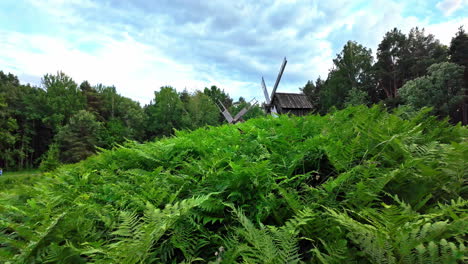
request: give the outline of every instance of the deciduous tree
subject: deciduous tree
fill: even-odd
[[[415,109],[419,109],[423,107],[433,107],[434,113],[442,117],[445,116],[454,116],[455,112],[460,111],[460,101],[462,100],[463,92],[463,75],[464,67],[453,63],[445,62],[432,65],[428,68],[428,75],[407,82],[400,90],[400,94],[406,103]]]

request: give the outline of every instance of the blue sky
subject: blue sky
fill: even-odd
[[[468,26],[468,0],[348,1],[343,0],[327,1],[295,1],[291,0],[271,1],[250,1],[246,0],[226,1],[164,0],[157,1],[143,0],[0,0],[0,70],[18,75],[22,82],[40,85],[42,75],[61,70],[77,81],[89,80],[93,84],[115,85],[119,93],[145,104],[153,98],[153,91],[164,85],[171,85],[180,91],[186,88],[191,91],[213,85],[219,86],[236,99],[241,96],[263,100],[260,82],[262,75],[270,89],[274,82],[283,57],[288,57],[288,64],[278,91],[296,91],[309,80],[314,80],[319,76],[325,78],[332,65],[332,60],[348,40],[354,40],[375,51],[385,32],[396,26],[406,33],[413,27],[418,26],[433,34],[444,44],[448,44],[460,25]]]

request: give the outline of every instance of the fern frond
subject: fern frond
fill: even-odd
[[[183,200],[174,204],[169,204],[162,210],[155,207],[148,203],[144,216],[137,222],[134,214],[124,214],[125,218],[123,224],[123,228],[117,230],[115,234],[117,241],[109,246],[111,259],[119,263],[136,263],[144,261],[149,258],[151,249],[168,230],[174,227],[175,223],[187,215],[191,209],[198,206],[207,200],[210,196],[202,196]],[[128,254],[128,252],[135,252],[135,254]]]

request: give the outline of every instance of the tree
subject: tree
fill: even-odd
[[[354,87],[348,93],[348,95],[345,100],[345,105],[346,107],[351,106],[364,105],[368,104],[369,101],[367,93]]]
[[[14,132],[18,129],[18,126],[16,120],[9,116],[7,110],[7,105],[1,93],[0,94],[0,154],[0,168],[8,168],[13,165],[14,161],[14,148],[15,144],[18,139]]]
[[[299,89],[303,92],[302,93],[306,95],[308,99],[311,103],[313,107],[313,111],[315,112],[319,111],[320,107],[320,92],[323,85],[323,81],[318,77],[315,83],[314,85],[314,82],[309,80],[304,87]]]
[[[465,67],[465,71],[467,69],[468,65],[468,34],[464,31],[463,27],[460,27],[454,38],[452,38],[449,50],[450,60],[451,62],[456,63]]]
[[[45,99],[45,105],[47,109],[47,112],[44,118],[44,122],[50,126],[54,132],[58,131],[60,127],[66,124],[71,116],[72,116],[77,112],[86,108],[86,98],[78,89],[77,84],[68,76],[62,72],[59,72],[55,75],[46,74],[42,79],[43,85],[46,90]]]
[[[461,115],[460,119],[464,125],[468,124],[468,64],[468,34],[464,31],[463,27],[460,27],[454,38],[452,38],[449,51],[450,57],[450,61],[457,64],[465,67],[464,72],[464,77],[465,91],[464,98],[461,103]]]
[[[222,90],[216,86],[212,86],[209,88],[205,88],[203,92],[203,93],[207,95],[211,98],[214,103],[218,103],[218,101],[222,102],[225,107],[228,108],[232,105],[233,101],[233,99],[229,97],[229,95]]]
[[[40,163],[39,168],[41,171],[46,172],[51,171],[55,169],[60,166],[59,155],[59,148],[58,144],[54,143],[49,145],[49,149],[43,156]]]
[[[130,128],[126,127],[123,121],[115,118],[103,123],[103,129],[99,130],[98,141],[98,146],[104,148],[111,148],[113,145],[122,143],[127,139],[132,139],[131,135]]]
[[[172,134],[174,129],[180,129],[185,126],[183,117],[186,113],[184,106],[177,93],[171,86],[161,87],[159,92],[155,91],[155,97],[154,102],[150,103],[146,108],[145,111],[147,115],[146,125],[147,137],[152,138],[156,136],[168,136]]]
[[[28,85],[21,85],[17,77],[11,74],[5,74],[0,71],[0,93],[4,99],[4,103],[8,106],[4,110],[5,118],[14,120],[16,124],[17,128],[12,134],[16,139],[15,144],[9,152],[11,160],[9,163],[10,168],[21,169],[28,167],[33,167],[35,161],[46,149],[51,137],[48,137],[47,129],[41,121],[44,113],[40,110],[46,105],[41,100],[42,95],[46,93],[42,90]]]
[[[403,84],[404,66],[403,61],[407,53],[406,45],[407,41],[406,36],[401,31],[396,28],[386,33],[377,50],[377,61],[375,66],[378,78],[378,87],[385,92],[386,98],[395,98],[397,95],[397,91]],[[383,99],[382,96],[378,96],[379,99]]]
[[[453,121],[453,117],[456,112],[461,110],[459,106],[464,92],[463,83],[463,75],[464,67],[453,63],[444,62],[432,65],[428,69],[428,75],[407,82],[400,90],[400,94],[406,103],[415,109],[419,109],[423,107],[432,107],[435,114],[442,117],[445,116],[451,116]]]
[[[191,96],[187,89],[186,88],[181,92],[180,91],[179,96],[181,100],[184,104],[187,104],[189,101]]]
[[[407,41],[408,56],[405,56],[405,60],[404,63],[406,64],[408,76],[406,76],[406,80],[412,79],[426,75],[428,67],[433,64],[448,61],[448,51],[446,46],[442,44],[431,34],[426,35],[424,29],[421,30],[417,27],[410,30]]]
[[[104,146],[110,146],[109,144],[113,138],[120,139],[117,143],[118,143],[125,138],[138,140],[142,140],[145,134],[144,130],[145,114],[139,103],[123,96],[117,93],[115,86],[105,86],[100,84],[94,87],[102,104],[100,108],[100,114],[105,122],[105,126],[109,129],[103,137],[106,138]],[[123,127],[122,129],[118,128],[120,123]]]
[[[340,54],[337,54],[337,58],[333,60],[334,67],[330,72],[326,82],[320,92],[320,97],[322,112],[326,112],[330,107],[334,106],[338,108],[343,108],[350,90],[355,89],[362,91],[367,94],[373,89],[375,88],[372,65],[373,59],[371,50],[353,41],[348,41]]]
[[[82,93],[86,99],[86,110],[95,114],[98,119],[102,121],[104,120],[104,117],[102,116],[104,112],[104,101],[101,94],[99,94],[97,90],[93,87],[90,85],[88,81],[83,81],[80,85],[79,87]]]
[[[186,105],[186,109],[189,115],[184,115],[189,119],[184,122],[189,125],[190,128],[194,129],[202,126],[209,125],[213,126],[219,124],[219,110],[210,98],[210,97],[200,91],[196,91],[194,95],[190,96],[188,101]]]
[[[377,50],[377,62],[375,66],[378,79],[378,86],[373,101],[383,99],[383,95],[382,90],[385,94],[385,97],[391,101],[397,98],[399,89],[409,80],[426,75],[428,67],[433,64],[447,61],[447,47],[443,45],[431,34],[426,35],[424,29],[421,30],[417,27],[411,29],[407,37],[396,28],[386,33]]]
[[[60,160],[65,163],[71,163],[80,161],[95,153],[95,148],[98,142],[97,139],[101,127],[101,123],[97,121],[95,116],[91,113],[85,110],[80,110],[71,118],[68,124],[61,128],[56,136],[56,140],[59,145],[60,151]]]

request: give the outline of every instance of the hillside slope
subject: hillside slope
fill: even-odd
[[[174,137],[147,144],[129,143],[113,150],[105,151],[80,163],[63,167],[38,179],[35,183],[16,184],[13,188],[0,189],[0,262],[13,263],[249,263],[454,263],[466,261],[467,199],[466,177],[467,173],[466,160],[468,156],[467,129],[436,121],[423,112],[410,119],[387,113],[379,108],[353,107],[324,116],[290,117],[255,119],[241,124],[179,132]]]

